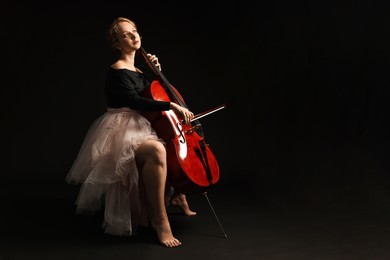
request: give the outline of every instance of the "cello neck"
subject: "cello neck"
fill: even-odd
[[[156,66],[153,62],[151,62],[147,55],[147,53],[143,47],[142,46],[139,50],[141,53],[145,61],[150,67],[151,68],[161,84],[168,93],[173,100],[175,102],[181,106],[188,108],[185,104],[185,103],[181,101],[181,99],[172,88],[170,83],[169,82],[163,74]]]

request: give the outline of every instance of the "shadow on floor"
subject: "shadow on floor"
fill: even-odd
[[[222,186],[208,192],[208,196],[223,228],[218,223],[205,197],[201,194],[188,197],[192,209],[199,213],[193,217],[188,217],[181,214],[174,208],[168,208],[172,228],[176,237],[184,243],[180,248],[168,249],[159,245],[153,232],[149,230],[142,230],[139,236],[127,238],[115,237],[104,234],[101,229],[102,215],[86,216],[74,215],[74,203],[78,191],[76,187],[70,187],[66,184],[55,185],[27,185],[21,189],[4,189],[1,219],[1,260],[15,259],[125,259],[203,259],[246,259],[250,260],[289,259],[309,260],[316,259],[390,259],[390,228],[389,213],[379,208],[348,208],[342,205],[322,208],[312,208],[305,206],[272,207],[263,203],[247,191],[232,191]],[[223,229],[227,235],[225,239]]]

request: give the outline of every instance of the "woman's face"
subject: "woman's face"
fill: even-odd
[[[141,38],[137,31],[137,30],[131,23],[127,22],[121,22],[118,24],[117,31],[117,38],[118,40],[115,46],[123,52],[129,52],[134,51],[140,48],[141,46]]]

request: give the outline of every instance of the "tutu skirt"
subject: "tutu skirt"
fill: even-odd
[[[120,236],[128,236],[136,234],[136,227],[148,221],[144,204],[140,198],[139,175],[135,159],[135,151],[144,141],[152,139],[162,142],[157,136],[149,121],[137,112],[128,108],[108,108],[106,112],[96,119],[90,127],[85,137],[78,154],[66,178],[67,182],[71,184],[81,184],[76,204],[76,214],[92,214],[104,208],[104,219],[103,226],[105,233]]]

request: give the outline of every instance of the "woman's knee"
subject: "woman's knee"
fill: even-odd
[[[165,164],[166,160],[166,151],[165,147],[162,143],[155,141],[154,143],[153,141],[153,146],[151,152],[151,157],[152,157],[157,161],[161,163]]]
[[[153,140],[150,140],[145,143],[139,148],[138,155],[144,158],[143,159],[143,160],[148,161],[153,161],[154,163],[161,164],[165,164],[166,162],[166,151],[165,147],[161,142]]]

